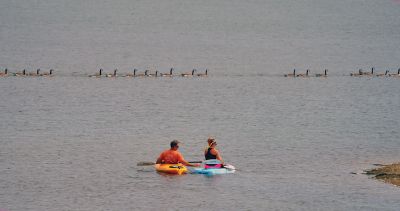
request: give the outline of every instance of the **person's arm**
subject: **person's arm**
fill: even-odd
[[[185,166],[198,167],[201,165],[199,164],[191,164],[184,160],[182,160],[179,162],[185,165]]]
[[[185,160],[181,154],[179,152],[179,162],[186,166],[188,166],[197,167],[201,165],[199,164],[191,164]]]
[[[215,155],[217,160],[221,161],[221,164],[225,164],[224,163],[221,156],[220,157],[220,153],[217,151],[219,150],[213,149],[212,148],[211,152],[214,156]]]
[[[158,158],[156,162],[156,164],[162,164],[163,162],[163,152]]]

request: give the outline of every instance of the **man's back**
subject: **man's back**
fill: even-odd
[[[170,150],[164,150],[166,151],[162,152],[159,159],[163,162],[161,163],[176,164],[184,160],[184,159],[180,152],[177,152],[179,151],[168,149]]]

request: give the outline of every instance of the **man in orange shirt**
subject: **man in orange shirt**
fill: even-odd
[[[171,149],[163,151],[160,155],[156,162],[158,164],[175,164],[182,163],[183,165],[197,167],[201,165],[199,164],[191,164],[189,163],[185,160],[180,152],[178,152],[179,145],[179,141],[175,140],[173,140],[170,144]]]

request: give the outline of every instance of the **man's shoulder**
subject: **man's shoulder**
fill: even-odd
[[[162,151],[161,155],[162,153],[162,155],[167,154],[169,150],[163,150],[165,151]]]
[[[178,152],[179,154],[179,152],[174,150],[169,149],[164,151],[161,153],[166,154],[176,154]]]

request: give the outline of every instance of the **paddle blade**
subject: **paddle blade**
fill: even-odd
[[[153,162],[139,162],[138,161],[137,166],[148,166],[155,165],[155,163]]]
[[[231,170],[236,170],[236,169],[233,165],[227,164],[226,165],[225,163],[224,168]]]

